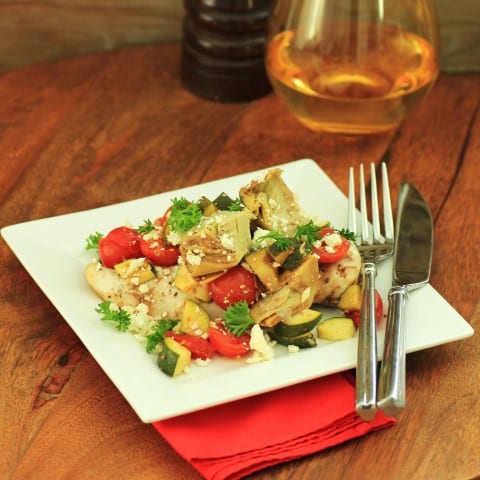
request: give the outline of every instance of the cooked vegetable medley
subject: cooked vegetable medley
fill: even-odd
[[[214,199],[203,197],[199,199],[173,198],[171,205],[163,215],[155,220],[147,219],[138,227],[119,226],[105,235],[95,232],[88,237],[86,249],[98,251],[98,258],[85,268],[86,280],[102,300],[96,309],[103,321],[111,322],[119,331],[128,331],[145,344],[146,352],[156,355],[159,368],[170,377],[187,371],[192,361],[202,365],[209,363],[215,356],[234,357],[244,356],[249,363],[272,360],[276,348],[288,348],[289,353],[317,346],[317,338],[340,340],[353,336],[358,322],[362,290],[358,283],[361,261],[352,232],[336,229],[327,222],[318,221],[304,213],[282,178],[280,169],[275,168],[241,188],[236,199],[222,192]],[[345,312],[344,316],[323,320],[313,304],[337,306]],[[383,309],[380,297],[377,313],[381,319]]]

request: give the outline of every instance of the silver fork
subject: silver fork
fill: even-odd
[[[376,376],[377,358],[377,343],[375,313],[375,280],[377,269],[377,263],[392,255],[394,243],[394,226],[387,169],[386,164],[382,162],[383,222],[383,236],[380,228],[379,209],[375,166],[372,162],[370,166],[371,176],[371,206],[372,220],[370,229],[368,216],[365,186],[364,167],[360,164],[360,212],[361,226],[358,232],[356,222],[357,215],[355,204],[354,168],[350,166],[349,175],[348,228],[360,237],[356,242],[363,261],[362,272],[362,303],[358,336],[358,344],[356,378],[356,410],[362,419],[369,421],[375,417],[377,409],[376,398],[377,380]]]

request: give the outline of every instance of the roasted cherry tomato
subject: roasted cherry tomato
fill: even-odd
[[[335,263],[343,259],[347,255],[350,248],[350,242],[335,230],[331,228],[322,228],[319,233],[319,238],[320,246],[314,247],[313,251],[318,257],[318,261],[321,263]],[[328,235],[334,235],[340,237],[341,242],[333,245],[329,244]]]
[[[250,338],[250,334],[244,334],[240,336],[237,336],[227,331],[222,322],[211,322],[208,334],[209,334],[210,345],[220,354],[226,357],[235,357],[243,355],[250,351],[250,345],[249,347]]]
[[[140,238],[140,248],[143,256],[149,260],[153,264],[159,266],[171,266],[176,264],[179,256],[179,251],[178,247],[171,245],[165,245],[165,244],[162,238],[152,238],[147,235]]]
[[[113,268],[113,266],[125,260],[132,258],[138,258],[142,256],[140,248],[140,236],[136,230],[125,226],[121,226],[112,230],[104,237],[99,240],[99,246],[98,251],[101,262],[108,268]]]
[[[375,314],[376,324],[380,323],[383,317],[383,301],[381,296],[376,289],[374,294],[375,304]],[[356,310],[354,311],[345,312],[345,316],[346,316],[352,319],[358,329],[360,322],[360,311]]]
[[[239,265],[229,270],[214,280],[208,283],[208,290],[214,302],[220,307],[225,309],[232,305],[241,301],[246,301],[249,305],[255,302],[257,295],[257,288],[255,275]]]
[[[210,359],[213,355],[215,351],[214,347],[211,345],[209,341],[199,336],[194,335],[190,334],[181,334],[169,331],[165,335],[171,337],[190,351],[193,359],[197,359],[197,358],[205,360]]]

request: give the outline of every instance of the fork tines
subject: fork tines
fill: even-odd
[[[369,224],[364,167],[362,163],[359,168],[360,202],[360,229],[357,231],[357,216],[355,202],[355,190],[354,167],[350,167],[349,174],[348,215],[348,229],[360,235],[357,243],[360,253],[366,253],[370,252],[374,254],[376,259],[380,260],[387,252],[393,244],[394,238],[394,225],[387,168],[386,164],[383,161],[381,165],[382,181],[383,225],[383,236],[380,225],[380,210],[379,206],[377,185],[375,163],[370,163],[371,182],[371,208],[372,218],[371,229]],[[386,245],[386,249],[381,247]]]

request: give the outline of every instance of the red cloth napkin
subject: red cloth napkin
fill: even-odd
[[[394,419],[386,417],[379,412],[372,422],[364,422],[355,412],[355,390],[351,375],[339,373],[282,389],[154,423],[153,425],[178,453],[188,461],[208,480],[234,480],[269,466],[308,455],[395,423]]]

